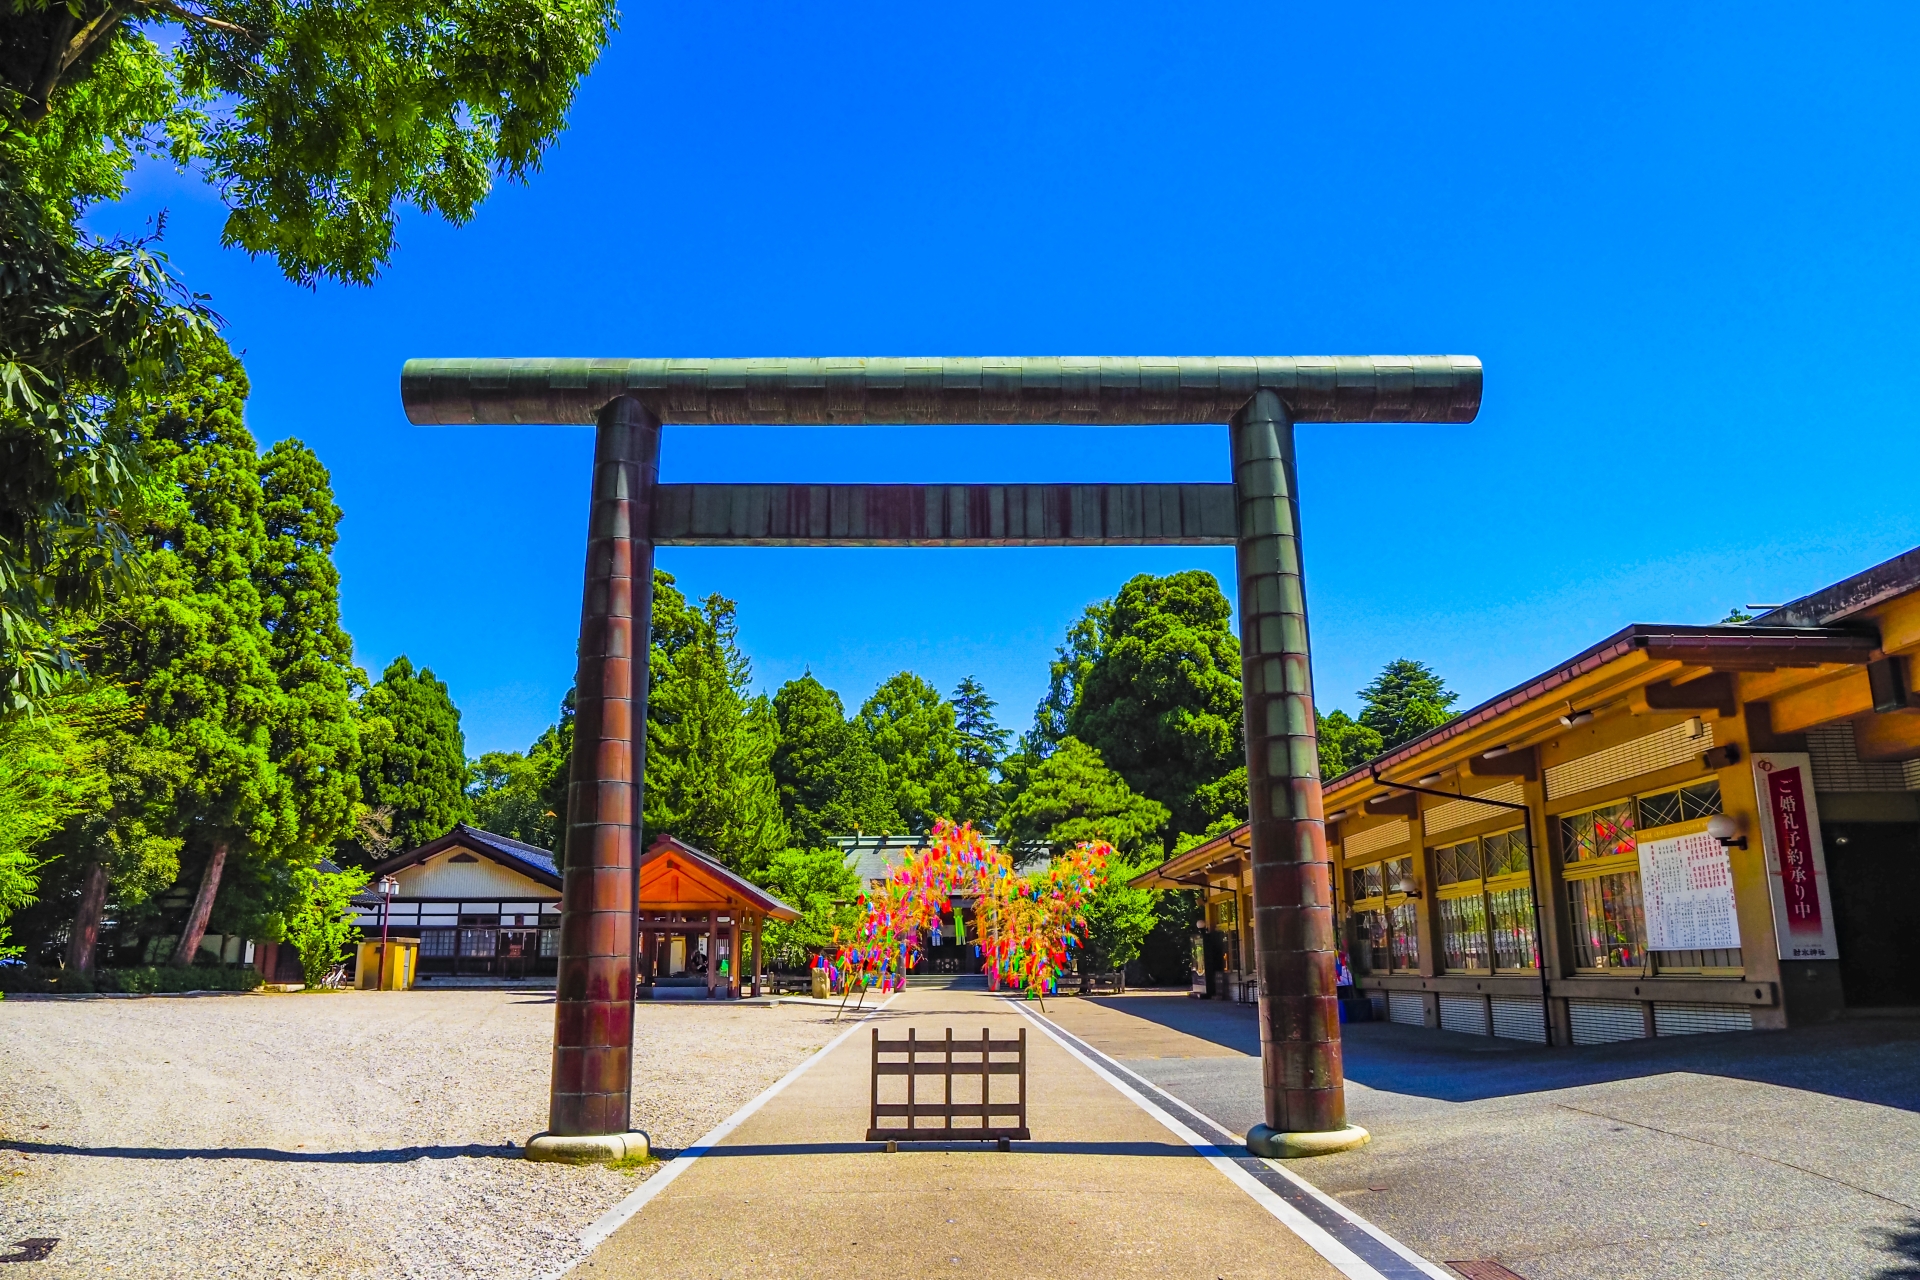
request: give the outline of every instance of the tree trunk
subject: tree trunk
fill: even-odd
[[[184,967],[191,966],[205,932],[213,903],[217,893],[228,849],[227,843],[223,840],[214,845],[184,929],[172,959],[172,964]]]
[[[101,861],[95,860],[88,863],[84,876],[82,889],[72,929],[66,960],[67,967],[88,974],[95,968],[95,955],[103,913],[107,884],[107,869]]]

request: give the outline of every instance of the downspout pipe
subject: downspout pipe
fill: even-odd
[[[1531,805],[1448,792],[1411,783],[1395,782],[1383,778],[1377,769],[1369,769],[1372,780],[1380,785],[1456,801],[1462,800],[1523,813],[1530,891],[1533,901],[1536,956],[1543,1016],[1543,1030],[1548,1047],[1552,1046],[1552,1023],[1549,998],[1549,983],[1546,971],[1546,949],[1531,821]]]

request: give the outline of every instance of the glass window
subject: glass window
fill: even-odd
[[[1506,874],[1523,874],[1527,872],[1527,843],[1524,831],[1518,829],[1487,837],[1482,841],[1483,849],[1484,875],[1489,879]]]
[[[452,957],[455,953],[456,930],[449,928],[426,928],[421,931],[421,940],[420,953],[421,957],[442,958]]]
[[[1438,884],[1445,885],[1481,879],[1482,875],[1480,841],[1475,840],[1434,850],[1435,871]]]
[[[1357,901],[1381,897],[1383,892],[1381,867],[1378,863],[1348,871],[1350,899]]]
[[[1413,881],[1413,862],[1410,855],[1383,863],[1384,871],[1385,889],[1388,894],[1395,894],[1403,892],[1403,886]]]
[[[1560,817],[1563,863],[1573,864],[1621,854],[1630,854],[1636,851],[1634,804],[1630,800]]]
[[[1639,825],[1641,829],[1678,823],[1715,815],[1722,811],[1720,790],[1717,778],[1689,786],[1642,797],[1637,800]]]
[[[1638,872],[1629,872],[1569,881],[1567,885],[1576,967],[1587,969],[1640,968],[1646,963],[1643,952],[1644,926]]]
[[[1526,887],[1493,891],[1488,896],[1495,966],[1502,969],[1538,969],[1539,959],[1534,930],[1534,907],[1532,891]]]
[[[464,927],[459,930],[460,940],[460,955],[464,957],[493,957],[497,950],[497,931],[492,928],[476,928]]]
[[[1353,918],[1354,924],[1355,951],[1369,972],[1387,972],[1390,966],[1387,925],[1385,913],[1377,910],[1356,913]]]
[[[540,932],[539,953],[540,957],[545,958],[557,957],[559,953],[559,930],[555,928],[543,928]]]
[[[1419,963],[1416,912],[1416,905],[1410,901],[1388,909],[1387,913],[1391,935],[1391,968],[1396,971],[1417,970]]]
[[[1224,932],[1234,932],[1237,926],[1236,898],[1231,896],[1219,900],[1215,906],[1216,920],[1216,928]]]
[[[1464,896],[1440,899],[1438,903],[1443,948],[1447,969],[1484,971],[1490,968],[1486,899],[1481,893],[1471,893]]]

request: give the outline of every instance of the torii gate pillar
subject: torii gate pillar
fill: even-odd
[[[1236,557],[1248,774],[1253,910],[1265,1119],[1246,1136],[1250,1151],[1268,1157],[1291,1157],[1344,1149],[1368,1141],[1366,1131],[1347,1124],[1336,992],[1336,939],[1321,797],[1301,556],[1292,415],[1277,393],[1262,389],[1229,423],[1237,521]]]

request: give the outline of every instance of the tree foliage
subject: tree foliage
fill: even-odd
[[[1321,713],[1316,708],[1316,729],[1320,774],[1322,781],[1329,781],[1381,754],[1383,747],[1383,740],[1378,730],[1354,720],[1344,711],[1337,709],[1330,713]]]
[[[305,987],[318,988],[328,971],[345,960],[349,951],[362,933],[354,922],[353,897],[366,887],[370,873],[362,868],[332,869],[331,864],[299,867],[294,876],[299,898],[287,915],[284,937],[298,953]]]
[[[847,939],[859,922],[859,913],[853,902],[862,887],[839,848],[821,848],[780,850],[758,874],[756,883],[801,913],[801,919],[793,923],[770,921],[763,932],[764,944],[774,964],[788,968],[803,966],[811,953],[829,948],[836,938]]]
[[[527,179],[563,125],[577,83],[592,66],[618,20],[612,0],[477,0],[450,6],[403,0],[10,0],[0,49],[0,120],[43,153],[72,153],[62,168],[95,198],[118,194],[116,163],[153,149],[201,172],[230,208],[223,239],[253,254],[271,254],[289,278],[306,283],[322,275],[364,284],[391,257],[398,208],[406,204],[458,223],[469,217],[496,177]],[[140,24],[161,24],[171,47],[164,53]]]
[[[697,607],[690,605],[665,572],[655,574],[643,822],[646,841],[665,832],[705,850],[735,870],[751,876],[789,845],[788,832],[771,763],[778,739],[777,715],[769,698],[750,696],[751,666],[737,644],[734,603],[716,594]]]
[[[1423,662],[1402,658],[1389,662],[1368,686],[1358,693],[1364,705],[1357,723],[1380,735],[1380,750],[1391,750],[1451,720],[1457,695],[1444,687],[1444,681]]]
[[[468,776],[460,714],[446,685],[427,668],[416,669],[404,654],[388,665],[380,680],[367,689],[360,701],[364,758],[360,770],[361,800],[369,809],[384,807],[391,811],[391,832],[400,850],[410,849],[439,837],[468,816],[466,788]]]
[[[779,735],[771,766],[793,841],[803,849],[824,849],[832,836],[855,834],[880,835],[898,830],[901,826],[879,757],[875,754],[861,722],[847,719],[839,694],[828,689],[809,673],[780,687],[772,700]]]
[[[1225,812],[1245,812],[1243,717],[1238,643],[1230,628],[1231,608],[1212,574],[1190,569],[1162,577],[1139,575],[1127,582],[1112,602],[1090,609],[1079,628],[1089,636],[1104,636],[1097,648],[1082,656],[1079,640],[1068,638],[1076,656],[1055,662],[1057,671],[1070,662],[1074,700],[1065,718],[1073,736],[1093,747],[1132,789],[1167,808],[1173,832],[1198,831]]]
[[[955,707],[922,677],[903,670],[882,683],[861,707],[858,718],[881,762],[894,805],[908,831],[930,832],[936,819],[983,823],[991,819],[996,799],[991,770],[967,758],[969,744],[959,730]]]

